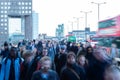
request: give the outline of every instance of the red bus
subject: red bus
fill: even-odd
[[[113,18],[107,19],[99,22],[98,32],[97,33],[97,37],[96,37],[98,41],[98,43],[100,46],[109,47],[110,47],[112,43],[116,44],[119,50],[120,48],[120,15],[118,16],[117,16]]]

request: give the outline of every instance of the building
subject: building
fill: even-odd
[[[39,34],[38,31],[39,30],[38,27],[39,23],[38,25],[39,21],[38,23],[39,19],[38,12],[37,14],[34,10],[32,14],[33,20],[33,39],[37,39]]]
[[[57,28],[56,29],[56,37],[58,37],[58,39],[62,39],[60,38],[64,37],[64,24],[59,24]]]
[[[24,39],[24,35],[20,33],[14,33],[10,36],[9,40],[11,40],[9,41],[15,44],[18,44],[18,42]]]
[[[75,36],[77,41],[83,41],[91,39],[89,38],[96,35],[96,31],[87,31],[87,34],[86,31],[82,30],[73,30],[71,33],[71,34]],[[68,33],[70,34],[70,32]]]
[[[85,35],[86,35],[84,30],[73,30],[72,33],[76,38],[77,41],[85,40]]]
[[[24,34],[26,40],[27,39],[32,39],[32,27],[33,29],[32,24],[32,0],[0,0],[0,43],[1,45],[4,41],[8,41],[9,39],[9,34],[10,36],[9,29],[10,31],[9,26],[9,25],[8,21],[9,23],[9,18],[20,18],[21,20],[21,28],[20,30],[22,31],[18,31],[23,34]],[[15,26],[11,27],[14,28],[14,27]]]

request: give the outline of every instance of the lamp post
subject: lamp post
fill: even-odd
[[[73,17],[73,18],[77,19],[77,30],[79,30],[79,22],[80,18],[84,18],[82,17]]]
[[[101,3],[91,2],[92,4],[96,4],[98,8],[98,23],[100,19],[100,5],[102,4],[106,4],[106,2]]]
[[[85,14],[85,29],[87,28],[87,17],[88,13],[91,13],[93,11],[86,11],[88,12],[84,11],[80,11],[80,12]],[[85,38],[87,41],[87,36],[86,29],[85,32]]]

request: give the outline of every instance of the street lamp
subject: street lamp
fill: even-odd
[[[99,3],[93,2],[90,3],[95,4],[98,6],[98,23],[100,19],[100,5],[102,4],[106,4],[106,2]]]
[[[80,18],[84,18],[82,17],[73,17],[73,18],[77,19],[77,30],[79,30],[79,22]]]
[[[88,13],[91,13],[93,11],[80,11],[80,12],[85,14],[85,29],[87,28],[87,17]],[[85,32],[85,38],[87,41],[87,36],[86,29]]]

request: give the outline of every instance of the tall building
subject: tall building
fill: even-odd
[[[20,18],[21,20],[21,28],[20,30],[22,31],[20,31],[23,35],[24,33],[25,39],[32,39],[32,0],[0,0],[0,43],[1,45],[4,41],[8,41],[9,39],[10,31],[8,31],[12,28],[14,28],[14,26],[9,28],[9,18]],[[10,24],[12,24],[11,22]]]
[[[57,28],[56,29],[56,38],[57,36],[60,40],[63,36],[64,38],[64,24],[59,24]]]
[[[33,39],[37,39],[38,37],[39,32],[38,34],[39,28],[38,26],[39,24],[38,25],[39,21],[38,23],[39,19],[38,12],[37,14],[34,10],[32,13],[33,21]]]

